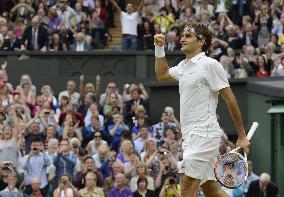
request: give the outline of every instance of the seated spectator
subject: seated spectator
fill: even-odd
[[[167,34],[167,41],[165,47],[166,50],[171,51],[179,50],[181,47],[181,43],[176,40],[176,32],[172,31],[169,31]]]
[[[42,95],[41,95],[44,100],[44,102],[47,102],[52,104],[54,108],[57,107],[58,103],[57,104],[57,100],[54,95],[54,91],[50,88],[52,87],[48,85],[44,85],[43,87],[42,85],[41,92]]]
[[[150,176],[149,176],[147,167],[145,162],[138,162],[135,168],[136,172],[137,175],[131,178],[130,183],[130,187],[133,192],[137,191],[137,180],[141,177],[145,177],[147,180],[147,189],[151,190],[155,190],[155,187],[153,178]]]
[[[30,20],[31,15],[34,11],[31,6],[27,3],[27,0],[20,0],[18,4],[14,6],[11,10],[12,18],[15,20],[20,18],[27,22]]]
[[[80,131],[78,130],[76,125],[74,126],[71,124],[68,125],[68,124],[69,123],[65,124],[63,131],[63,136],[62,134],[63,139],[68,139],[69,141],[73,138],[77,138],[80,142],[81,143],[83,139]]]
[[[49,9],[48,15],[49,19],[48,25],[50,33],[54,33],[55,31],[59,30],[62,23],[62,19],[61,16],[58,15],[56,8],[53,8]]]
[[[143,126],[147,125],[147,127],[150,133],[152,133],[152,127],[148,126],[150,123],[147,117],[146,117],[142,115],[138,115],[138,117],[133,118],[133,127],[131,129],[132,135],[132,139],[133,141],[139,138],[140,136],[140,131]]]
[[[68,96],[63,95],[62,97],[61,95],[60,101],[58,98],[59,103],[57,104],[59,104],[56,110],[56,117],[58,121],[61,114],[62,113],[66,113],[67,111],[67,107],[69,103],[69,99]]]
[[[4,40],[3,46],[2,47],[4,51],[19,51],[21,47],[21,40],[15,37],[17,36],[15,35],[14,31],[10,30],[8,32],[7,38],[5,39]]]
[[[96,164],[97,168],[101,169],[103,163],[107,160],[107,156],[108,156],[110,150],[109,149],[108,145],[106,144],[101,144],[98,148],[97,154],[96,152],[93,156],[92,154],[92,157],[94,160]]]
[[[57,8],[57,12],[60,17],[62,18],[62,22],[69,28],[73,27],[72,26],[71,22],[72,16],[73,18],[76,14],[73,8],[72,8],[68,5],[68,1],[66,0],[60,0],[59,2],[58,0],[57,6],[52,7],[55,8]]]
[[[266,59],[262,56],[258,56],[257,59],[257,63],[258,69],[256,73],[256,76],[259,77],[266,77],[270,76],[268,75],[268,71],[266,69],[267,65],[266,67],[267,63],[266,65]]]
[[[146,196],[147,197],[155,197],[155,194],[153,190],[148,189],[148,181],[146,177],[139,177],[137,181],[137,189],[133,194],[134,197]]]
[[[249,197],[267,196],[274,196],[276,197],[278,195],[279,191],[278,187],[271,182],[270,181],[270,175],[266,173],[262,173],[260,176],[259,180],[252,181],[249,186],[248,191],[246,196]]]
[[[97,179],[96,175],[92,172],[88,172],[85,177],[86,182],[85,187],[86,188],[81,189],[79,192],[82,197],[86,197],[90,195],[93,196],[97,196],[104,197],[104,194],[101,188],[97,187],[96,183]]]
[[[9,182],[8,181],[8,177],[10,173],[16,174],[17,178],[16,186],[19,190],[21,185],[22,187],[23,181],[23,174],[20,174],[16,167],[13,163],[9,162],[3,162],[2,160],[0,167],[0,178],[1,176],[0,183],[0,191],[1,191],[8,187]]]
[[[32,19],[32,25],[27,26],[24,31],[22,38],[22,44],[21,49],[25,49],[33,51],[37,51],[39,50],[43,52],[47,51],[49,38],[48,39],[48,34],[46,29],[41,25],[40,26],[39,18],[38,16],[34,16]]]
[[[53,197],[70,196],[80,196],[80,195],[76,187],[72,184],[72,180],[68,174],[63,173],[60,177],[59,183],[58,187],[54,190],[53,195]]]
[[[110,97],[108,98],[103,110],[104,110],[104,114],[106,118],[107,119],[108,119],[112,118],[113,114],[114,113],[118,112],[122,113],[123,111],[123,107],[121,102],[120,104],[118,98],[117,94],[113,93],[110,93],[108,96]]]
[[[132,197],[133,195],[132,191],[130,189],[126,184],[125,186],[125,181],[126,179],[124,174],[120,173],[118,173],[117,175],[116,173],[115,180],[115,186],[112,187],[108,193],[108,197],[115,197],[124,195],[125,196]]]
[[[51,42],[49,45],[49,51],[67,51],[67,45],[66,47],[65,43],[61,42],[60,37],[57,33],[56,33],[52,35]]]
[[[174,162],[178,162],[182,160],[183,156],[181,150],[180,152],[180,148],[181,148],[179,143],[177,141],[173,140],[171,141],[170,141],[167,143],[166,144],[168,147],[169,152],[170,150],[170,156],[176,161]]]
[[[16,174],[12,172],[11,174],[10,172],[7,178],[7,181],[8,185],[4,190],[0,191],[0,196],[5,197],[14,196],[19,197],[23,197],[22,191],[21,193],[16,186],[17,181],[18,179]]]
[[[84,33],[80,32],[75,35],[75,43],[71,45],[70,46],[70,51],[74,51],[79,52],[77,51],[81,52],[84,51],[88,51],[92,50],[92,48],[87,42],[86,44],[85,37]]]
[[[86,146],[92,139],[93,141],[94,136],[93,136],[95,132],[100,131],[102,135],[101,138],[105,140],[109,140],[108,137],[109,137],[107,133],[105,132],[103,124],[104,121],[104,117],[101,115],[97,115],[99,114],[97,110],[96,104],[91,104],[91,108],[94,113],[92,113],[93,115],[91,116],[87,115],[85,119],[85,125],[86,125],[82,132],[84,143],[83,145]],[[90,122],[88,119],[90,116]],[[96,108],[95,110],[92,108]],[[88,123],[90,124],[87,124]]]
[[[41,185],[41,180],[38,178],[33,178],[31,181],[31,188],[30,193],[28,193],[24,192],[24,196],[38,196],[42,197],[46,196],[47,192],[46,191],[42,191],[40,187]]]
[[[60,39],[66,46],[69,51],[70,49],[70,45],[73,44],[74,39],[73,32],[72,33],[71,29],[69,29],[67,25],[63,23],[60,28],[60,30],[55,33],[58,33],[60,38]]]
[[[25,84],[29,84],[31,86],[32,94],[34,95],[38,94],[37,93],[35,85],[33,85],[31,78],[28,74],[24,74],[21,76],[20,83],[16,88],[17,91],[20,92],[21,92],[23,84],[24,85]]]

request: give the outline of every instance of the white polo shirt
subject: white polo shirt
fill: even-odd
[[[170,68],[169,73],[171,76],[179,82],[180,106],[180,116],[182,136],[184,140],[188,139],[191,133],[203,137],[220,137],[221,133],[219,125],[217,121],[216,112],[219,90],[229,86],[229,84],[223,66],[216,60],[208,57],[202,52],[189,60],[187,59],[180,62],[177,66]]]
[[[138,12],[134,12],[130,14],[126,13],[128,12],[121,11],[121,15],[120,15],[122,30],[122,34],[129,34],[138,36],[137,35],[137,27],[139,20],[139,16]]]

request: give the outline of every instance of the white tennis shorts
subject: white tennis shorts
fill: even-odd
[[[221,138],[219,137],[207,138],[209,137],[202,137],[191,133],[190,138],[183,142],[182,146],[183,150],[183,159],[179,165],[179,173],[184,174],[189,177],[201,180],[201,185],[209,180],[216,180],[214,173],[214,166],[216,159],[217,161],[217,156],[219,152],[219,147]]]

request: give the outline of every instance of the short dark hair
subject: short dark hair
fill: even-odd
[[[146,183],[146,188],[148,184],[148,181],[146,177],[144,176],[142,176],[138,178],[137,182],[137,186],[138,186],[140,182],[145,181]]]
[[[32,143],[42,142],[41,141],[41,139],[39,137],[35,137],[32,139]]]
[[[184,29],[187,28],[193,28],[195,32],[195,34],[198,40],[200,40],[204,39],[205,41],[204,45],[202,47],[202,51],[205,52],[210,48],[212,37],[212,33],[205,24],[200,23],[190,20],[185,24]],[[198,36],[196,35],[200,35],[200,37]]]

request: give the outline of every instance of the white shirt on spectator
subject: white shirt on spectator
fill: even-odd
[[[84,43],[83,42],[81,43],[77,43],[76,51],[84,51]]]
[[[177,66],[170,68],[169,73],[171,76],[179,82],[180,104],[180,118],[183,140],[187,140],[190,134],[194,134],[203,137],[221,137],[220,127],[217,121],[216,112],[219,90],[230,86],[229,85],[226,74],[222,65],[216,60],[206,56],[204,52],[203,52],[190,59],[186,59],[180,62]]]
[[[58,95],[58,100],[60,101],[62,96],[67,96],[69,98],[69,102],[72,104],[77,106],[79,103],[80,94],[76,92],[73,92],[70,96],[67,90],[64,91],[60,92],[59,97]]]
[[[120,16],[122,29],[122,34],[129,34],[138,36],[137,35],[137,26],[139,22],[139,17],[138,12],[134,12],[130,14],[129,14],[126,12],[122,11]]]
[[[134,142],[134,147],[136,151],[140,154],[143,150],[145,142],[149,139],[144,139],[140,137],[141,138],[136,139]]]
[[[96,7],[95,6],[94,0],[83,0],[83,7],[87,7],[91,10],[92,10]]]
[[[57,9],[57,14],[61,16],[62,18],[62,23],[63,23],[69,28],[71,28],[72,27],[71,22],[71,18],[75,16],[76,14],[75,10],[73,9],[72,9],[69,5],[65,11],[63,11],[59,9]],[[53,7],[56,8],[56,6]]]

